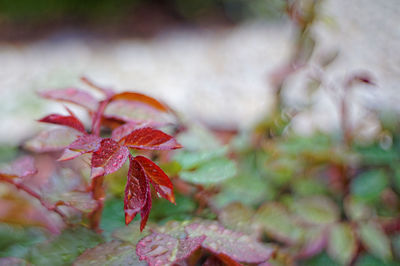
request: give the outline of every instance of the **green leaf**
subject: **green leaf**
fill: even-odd
[[[236,231],[244,233],[250,235],[254,233],[255,231],[253,220],[254,211],[250,208],[241,203],[237,202],[236,203],[232,203],[222,209],[218,214],[218,218],[221,223],[227,228]]]
[[[390,262],[384,261],[369,254],[363,254],[365,255],[361,255],[357,260],[355,264],[357,266],[398,266],[398,262]]]
[[[87,250],[74,261],[74,266],[99,265],[117,266],[122,265],[139,265],[146,265],[146,262],[140,262],[135,250],[136,246],[130,243],[114,240],[115,241],[108,242]]]
[[[357,250],[357,242],[355,233],[349,224],[340,223],[342,224],[337,224],[333,226],[330,230],[329,238],[328,243],[328,252],[331,257],[340,263],[346,265],[350,263],[352,259],[355,255]]]
[[[344,201],[344,209],[347,216],[348,217],[352,220],[358,221],[361,220],[365,220],[369,219],[372,215],[373,213],[372,209],[371,209],[361,201],[354,198],[354,197],[348,196]]]
[[[305,221],[311,224],[321,224],[321,225],[333,223],[339,219],[339,211],[335,203],[330,199],[326,197],[318,196],[306,198],[294,201],[292,207],[293,212],[295,213]]]
[[[185,171],[181,172],[180,177],[184,180],[191,183],[205,185],[219,183],[227,179],[234,177],[236,174],[237,170],[236,166],[234,162],[228,159],[224,158],[214,159],[203,164],[195,170],[191,171]]]
[[[381,193],[387,187],[388,183],[387,178],[385,174],[382,170],[373,170],[364,173],[356,177],[351,183],[351,189],[352,195],[356,198],[364,201],[369,203],[378,201]]]
[[[106,201],[104,207],[102,215],[101,223],[100,224],[100,228],[104,230],[103,234],[108,238],[115,229],[125,226],[125,222],[124,211],[123,207],[124,205],[123,199],[119,198],[111,198]]]
[[[390,241],[382,229],[379,225],[373,222],[368,222],[364,224],[360,224],[359,231],[360,236],[363,244],[367,250],[376,256],[384,260],[391,260],[392,256]]]
[[[213,159],[218,158],[225,156],[228,150],[228,147],[224,146],[225,147],[220,147],[216,149],[209,150],[203,151],[192,151],[194,152],[184,151],[179,152],[172,158],[175,160],[180,164],[183,170],[187,170],[195,168]]]
[[[77,257],[87,249],[95,246],[104,240],[102,237],[94,232],[82,227],[70,229],[64,231],[52,241],[40,244],[32,249],[27,259],[35,265],[51,265],[55,266],[60,265],[70,265],[75,259]]]
[[[257,210],[255,217],[255,222],[260,225],[267,235],[272,238],[281,242],[292,244],[300,242],[305,236],[305,232],[302,227],[298,224],[283,206],[277,203],[266,203]]]
[[[331,259],[327,254],[323,252],[307,260],[300,264],[300,265],[305,266],[339,266],[339,264]]]

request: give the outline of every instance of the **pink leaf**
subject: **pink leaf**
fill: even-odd
[[[205,222],[201,223],[194,223],[184,227],[189,237],[205,236],[207,237],[202,244],[202,246],[217,255],[227,256],[236,261],[248,263],[260,263],[266,261],[272,256],[274,249],[267,247],[261,243],[258,242],[246,235],[226,229],[217,223],[213,222],[208,223]]]
[[[148,178],[157,192],[163,197],[173,203],[175,203],[175,200],[173,192],[173,186],[170,180],[167,175],[163,171],[163,170],[150,160],[145,157],[141,156],[137,156],[133,159],[139,163],[145,174],[146,178]]]
[[[72,103],[83,107],[91,111],[95,110],[97,106],[97,100],[90,94],[84,91],[78,89],[72,88],[67,88],[65,89],[57,90],[53,90],[42,92],[39,93],[41,97],[54,100]]]
[[[51,114],[39,120],[39,122],[43,122],[48,123],[61,125],[69,127],[77,130],[86,134],[84,126],[80,120],[76,117],[73,115],[66,116],[55,114]]]
[[[147,202],[147,198],[149,193],[150,188],[144,172],[142,168],[139,163],[129,156],[130,164],[128,174],[128,178],[125,190],[124,206],[125,216],[125,223],[128,224],[131,222],[138,212],[140,212]]]
[[[205,239],[205,236],[190,238],[177,239],[167,234],[160,233],[156,232],[146,237],[139,241],[136,248],[136,252],[140,260],[146,260],[151,266],[166,265],[172,265],[178,262],[187,258],[195,251],[200,247],[202,243]]]
[[[38,152],[46,152],[59,151],[65,148],[75,140],[81,133],[73,129],[67,128],[57,128],[53,129],[47,130],[41,132],[33,138],[27,141],[24,145],[25,148],[31,151]]]
[[[96,150],[100,147],[100,144],[102,139],[100,137],[93,135],[83,135],[79,137],[66,148],[61,156],[61,157],[57,160],[62,161],[73,159],[83,154],[95,151]]]
[[[102,119],[104,112],[104,111],[107,106],[109,102],[109,99],[107,99],[101,102],[100,103],[96,112],[93,117],[92,126],[92,134],[99,136],[100,135],[100,131]]]
[[[183,147],[171,136],[166,134],[159,130],[153,129],[149,127],[140,128],[133,131],[128,135],[122,139],[123,145],[127,146],[131,148],[139,149],[158,150],[164,150],[177,149]]]
[[[92,169],[91,178],[94,178],[100,176],[106,175],[114,172],[121,168],[127,159],[129,154],[129,150],[125,147],[120,145],[112,139],[108,138],[102,140],[99,147],[93,154],[91,162]]]

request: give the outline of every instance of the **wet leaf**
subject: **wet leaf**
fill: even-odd
[[[159,130],[154,129],[149,127],[140,128],[133,131],[122,139],[122,144],[128,147],[136,149],[159,150],[168,150],[181,148],[182,146],[176,142],[176,140],[171,136],[166,134]]]
[[[167,234],[158,233],[156,232],[144,238],[138,242],[136,251],[138,255],[141,260],[145,260],[151,265],[157,266],[158,265],[162,266],[165,265],[171,265],[176,262],[178,262],[187,258],[196,250],[198,249],[206,237],[204,236],[192,237],[188,237],[180,239],[177,239]]]
[[[81,121],[76,117],[73,115],[66,116],[55,114],[51,114],[39,120],[39,122],[49,123],[54,124],[66,126],[77,130],[83,133],[86,133],[85,128]]]
[[[126,185],[125,192],[124,205],[125,219],[125,223],[128,224],[132,221],[136,214],[140,212],[147,202],[148,192],[150,189],[146,175],[144,171],[139,162],[135,161],[130,155],[130,164],[128,174],[128,179]]]
[[[356,254],[357,248],[357,242],[356,235],[351,226],[348,224],[340,223],[342,224],[335,224],[330,230],[328,245],[328,252],[331,257],[340,263],[344,265],[348,265]]]
[[[116,128],[112,131],[112,135],[111,138],[118,142],[119,141],[124,137],[130,134],[133,130],[137,129],[140,125],[141,124],[131,122],[122,125]]]
[[[100,144],[100,147],[93,154],[91,162],[92,171],[91,174],[91,178],[94,178],[100,176],[106,175],[114,172],[121,168],[127,159],[129,154],[129,150],[125,147],[120,145],[112,139],[103,139]]]
[[[234,162],[228,159],[224,158],[218,158],[220,159],[211,160],[201,165],[196,169],[192,171],[182,171],[180,174],[180,178],[190,183],[206,185],[212,184],[219,183],[235,176],[237,172],[236,166]]]
[[[339,211],[337,207],[333,201],[326,197],[318,196],[313,197],[305,198],[298,200],[296,200],[293,205],[292,208],[295,213],[305,221],[312,224],[329,224],[334,222],[339,219]]]
[[[392,255],[390,241],[382,229],[379,225],[373,222],[367,222],[359,226],[359,234],[361,238],[362,243],[369,252],[380,258],[384,260],[388,260],[392,258]]]
[[[65,148],[77,138],[77,136],[81,134],[77,131],[73,129],[67,128],[55,128],[57,129],[46,130],[41,132],[36,136],[25,143],[24,146],[27,149],[34,152],[46,152],[59,151]]]
[[[168,200],[172,203],[176,203],[175,202],[173,191],[173,186],[169,178],[163,171],[163,170],[150,160],[143,156],[137,156],[133,159],[138,163],[143,170],[146,177],[150,182],[153,186],[157,193],[162,197]]]
[[[203,247],[218,255],[221,254],[228,256],[229,258],[239,262],[254,263],[260,263],[269,259],[274,252],[274,249],[268,247],[258,242],[243,234],[226,229],[217,223],[213,222],[207,222],[203,221],[202,223],[194,223],[184,227],[189,237],[197,237],[206,236],[206,238],[202,244]]]
[[[134,266],[138,265],[147,265],[143,262],[140,262],[136,254],[135,249],[135,245],[127,242],[118,241],[114,240],[115,241],[108,242],[87,250],[77,258],[73,264],[74,266],[97,265],[110,265],[108,266],[130,265]]]
[[[84,91],[78,89],[72,88],[68,88],[64,89],[56,90],[52,90],[41,92],[39,93],[41,97],[54,100],[72,103],[83,107],[88,109],[89,110],[95,110],[97,106],[97,100],[90,94]]]

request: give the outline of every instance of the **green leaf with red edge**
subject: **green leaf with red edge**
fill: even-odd
[[[133,220],[137,213],[141,211],[145,206],[147,202],[148,193],[150,189],[149,184],[143,169],[139,163],[130,156],[129,157],[129,161],[130,163],[127,180],[125,191],[124,204],[125,219],[125,223],[128,224]]]
[[[73,129],[69,128],[56,128],[54,129],[46,130],[41,132],[36,136],[25,143],[24,146],[25,149],[35,152],[48,152],[59,151],[65,148],[75,140],[81,133]]]
[[[86,133],[85,128],[81,121],[75,116],[71,114],[72,115],[67,116],[56,114],[51,114],[39,120],[39,122],[49,123],[54,124],[66,126],[77,130],[83,133]]]
[[[97,106],[97,100],[90,94],[84,91],[74,88],[65,88],[67,89],[52,90],[41,92],[39,92],[39,95],[44,98],[59,101],[72,103],[83,107],[91,111],[95,110]]]
[[[122,139],[121,141],[124,145],[135,149],[158,150],[168,150],[182,148],[182,146],[171,136],[159,130],[148,127],[143,127],[145,128],[140,128],[133,131]]]
[[[140,260],[145,260],[151,265],[157,266],[160,265],[171,265],[178,262],[188,258],[191,254],[199,248],[204,240],[205,240],[206,236],[201,236],[189,238],[189,237],[178,239],[166,234],[155,232],[139,241],[136,248],[136,252]]]
[[[162,197],[168,200],[172,203],[175,203],[175,200],[173,192],[173,187],[172,183],[169,178],[160,167],[150,160],[143,156],[137,156],[133,159],[138,163],[143,170],[146,176],[153,186],[158,194]]]
[[[127,147],[121,146],[113,140],[109,138],[103,139],[100,143],[100,147],[93,153],[91,161],[91,178],[97,178],[95,177],[106,175],[114,172],[121,168],[129,156],[129,151]]]
[[[386,234],[381,226],[377,223],[372,221],[368,221],[368,222],[360,224],[358,229],[358,233],[360,237],[361,241],[363,245],[369,252],[378,257],[384,260],[388,260],[392,259],[393,253],[392,255],[390,239]]]
[[[247,263],[261,263],[266,261],[274,254],[274,249],[256,241],[250,237],[241,233],[235,232],[225,228],[216,222],[208,222],[204,221],[200,223],[193,223],[185,227],[185,230],[189,237],[193,237],[206,236],[206,239],[202,243],[202,247],[207,249],[217,255],[222,254],[223,259],[226,256],[235,261]]]
[[[83,154],[87,153],[92,152],[98,149],[102,140],[100,137],[93,135],[81,135],[65,149],[63,153],[58,160],[61,161],[70,160],[75,158]]]
[[[164,104],[149,96],[140,93],[132,92],[123,92],[114,95],[111,97],[111,101],[121,100],[125,100],[129,101],[138,102],[142,104],[146,105],[155,109],[162,112],[168,112],[169,108]]]

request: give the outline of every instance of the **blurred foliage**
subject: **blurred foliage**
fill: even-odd
[[[139,263],[138,259],[152,261],[161,258],[174,260],[177,253],[191,253],[182,255],[191,266],[194,261],[232,265],[232,259],[220,255],[225,253],[251,264],[268,258],[269,265],[400,265],[400,116],[386,110],[372,110],[380,132],[366,141],[359,138],[359,133],[347,124],[346,100],[339,104],[342,122],[338,132],[315,132],[307,137],[299,135],[291,129],[293,116],[302,111],[285,105],[281,93],[286,79],[293,72],[292,65],[304,64],[312,54],[315,42],[310,30],[313,21],[317,19],[316,1],[303,1],[301,6],[296,6],[297,1],[289,1],[288,13],[297,24],[298,41],[294,57],[289,60],[285,75],[276,77],[276,106],[253,130],[242,132],[220,132],[195,123],[181,122],[177,130],[177,139],[186,148],[180,151],[147,153],[168,173],[174,185],[176,206],[157,198],[153,192],[153,206],[147,227],[140,233],[138,218],[127,227],[124,222],[122,194],[125,188],[127,167],[105,177],[107,194],[100,226],[101,232],[90,231],[84,213],[92,208],[88,195],[76,189],[86,185],[89,174],[83,170],[88,166],[88,157],[60,167],[37,155],[36,160],[47,166],[38,169],[45,173],[37,180],[16,179],[20,182],[7,182],[16,185],[35,183],[49,195],[45,198],[57,205],[57,197],[73,203],[68,217],[71,223],[60,229],[47,212],[27,200],[28,195],[20,195],[7,186],[0,186],[1,221],[0,230],[0,263],[31,263],[35,265],[86,265],[90,264],[125,265]],[[241,17],[252,8],[267,13],[256,1],[183,1],[168,1],[184,16],[195,17],[198,10],[208,9],[215,5],[233,9],[233,16]],[[0,149],[1,160],[9,160],[17,155],[17,149],[5,147]],[[49,139],[47,135],[29,142],[31,150]],[[367,78],[354,75],[347,83],[359,82],[370,83]],[[57,158],[54,149],[49,149],[45,158]],[[313,92],[323,87],[322,78],[313,87]],[[280,8],[280,1],[273,1],[272,7]],[[330,63],[323,61],[321,71]],[[141,253],[138,257],[135,251],[138,246]],[[56,136],[54,146],[61,142]],[[60,193],[51,195],[52,189]],[[146,248],[147,243],[155,244]],[[234,243],[239,243],[240,251]]]

